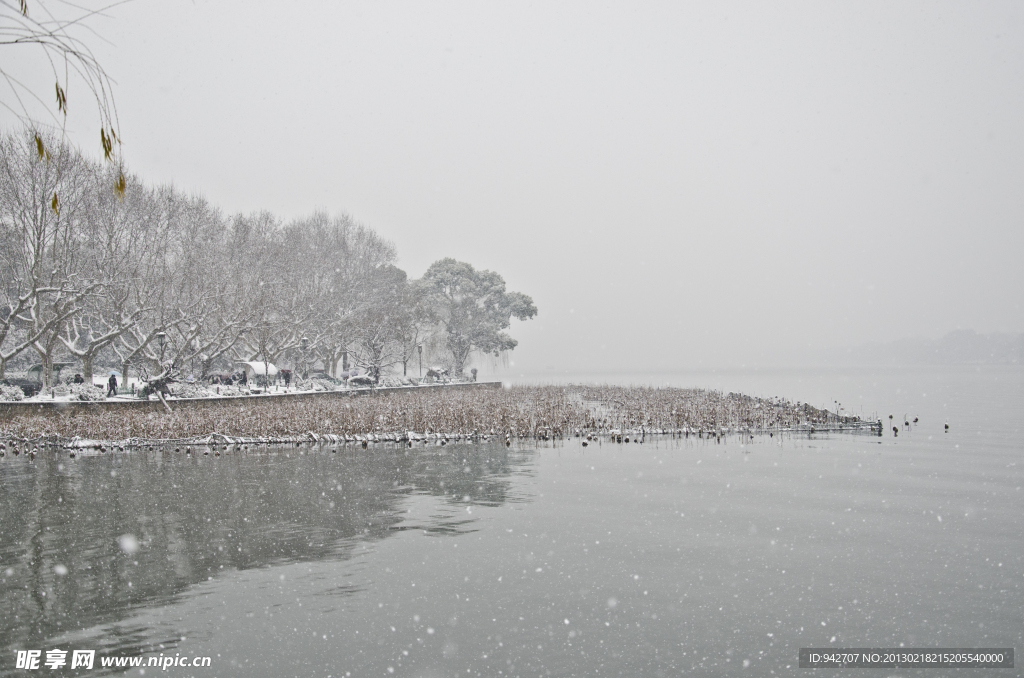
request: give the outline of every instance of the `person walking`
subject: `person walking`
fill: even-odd
[[[118,383],[115,374],[111,373],[108,380],[108,389],[107,396],[116,396],[117,394]]]

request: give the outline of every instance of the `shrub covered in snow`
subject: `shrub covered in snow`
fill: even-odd
[[[192,383],[176,383],[169,384],[168,388],[172,395],[179,398],[205,398],[215,394],[210,391],[206,388],[198,384]]]
[[[24,399],[24,393],[20,387],[7,385],[0,385],[0,401],[20,401]]]
[[[87,384],[71,384],[68,388],[73,400],[86,401],[102,401],[106,398],[104,389]]]
[[[334,391],[336,388],[335,384],[330,381],[321,379],[312,378],[307,382],[309,387],[316,391]]]
[[[249,395],[249,391],[247,387],[241,387],[233,385],[214,385],[206,388],[215,396],[228,396]]]

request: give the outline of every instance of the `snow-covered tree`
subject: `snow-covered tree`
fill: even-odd
[[[537,309],[530,297],[519,292],[507,292],[504,279],[498,274],[487,270],[476,270],[472,265],[446,257],[431,265],[421,280],[445,333],[447,347],[450,352],[455,373],[461,375],[471,353],[477,351],[496,354],[514,349],[518,342],[502,330],[509,328],[512,316],[524,321],[537,315]]]
[[[83,268],[80,222],[89,185],[89,168],[80,156],[64,145],[53,142],[54,153],[41,158],[36,152],[32,132],[25,135],[9,135],[0,140],[0,222],[3,233],[3,311],[0,323],[0,376],[9,359],[30,347],[39,355],[45,387],[49,386],[54,355],[61,345],[59,340],[64,323],[80,311],[89,296],[99,292],[102,286],[102,273]],[[13,343],[11,328],[19,324],[24,330]]]

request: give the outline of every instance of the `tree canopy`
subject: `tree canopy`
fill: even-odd
[[[378,380],[399,364],[404,377],[411,360],[433,360],[462,372],[474,350],[489,354],[512,350],[518,343],[504,332],[513,317],[525,320],[538,313],[529,296],[506,290],[502,276],[449,258],[434,263],[421,281],[412,281],[394,263],[398,256],[392,244],[349,217],[318,213],[286,222],[267,212],[226,216],[202,197],[184,194],[170,186],[151,187],[129,174],[123,198],[100,189],[120,168],[87,159],[53,134],[44,140],[57,151],[50,162],[37,156],[33,132],[0,135],[0,377],[32,357],[45,367],[59,361],[80,361],[87,377],[97,365],[133,370],[152,379],[204,377],[246,361],[301,364],[321,363],[323,371],[335,375],[351,363]],[[56,192],[63,197],[59,211],[51,208],[50,199]],[[43,368],[44,382],[49,382],[50,370]]]
[[[532,318],[538,313],[531,297],[518,292],[507,292],[504,278],[495,272],[475,269],[472,265],[448,257],[431,265],[420,282],[437,310],[439,319],[445,330],[447,347],[451,354],[455,373],[461,374],[472,352],[495,353],[513,350],[518,342],[502,330],[509,328],[512,316],[522,321]]]

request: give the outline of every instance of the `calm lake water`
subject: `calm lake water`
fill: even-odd
[[[47,454],[0,460],[0,675],[16,675],[16,650],[95,649],[98,657],[117,655],[211,656],[210,668],[146,669],[146,676],[659,676],[792,675],[799,647],[1024,647],[1024,370],[1013,368],[673,375],[673,383],[803,399],[814,404],[837,401],[849,410],[920,417],[920,423],[898,436],[732,437],[725,443],[664,438],[639,444],[468,444],[413,447],[284,449],[195,458],[167,452],[68,459]],[[936,670],[861,670],[857,676],[940,675]],[[957,670],[954,675],[1022,675],[1016,670]],[[127,670],[95,668],[88,676]],[[45,667],[25,675],[58,675]]]

